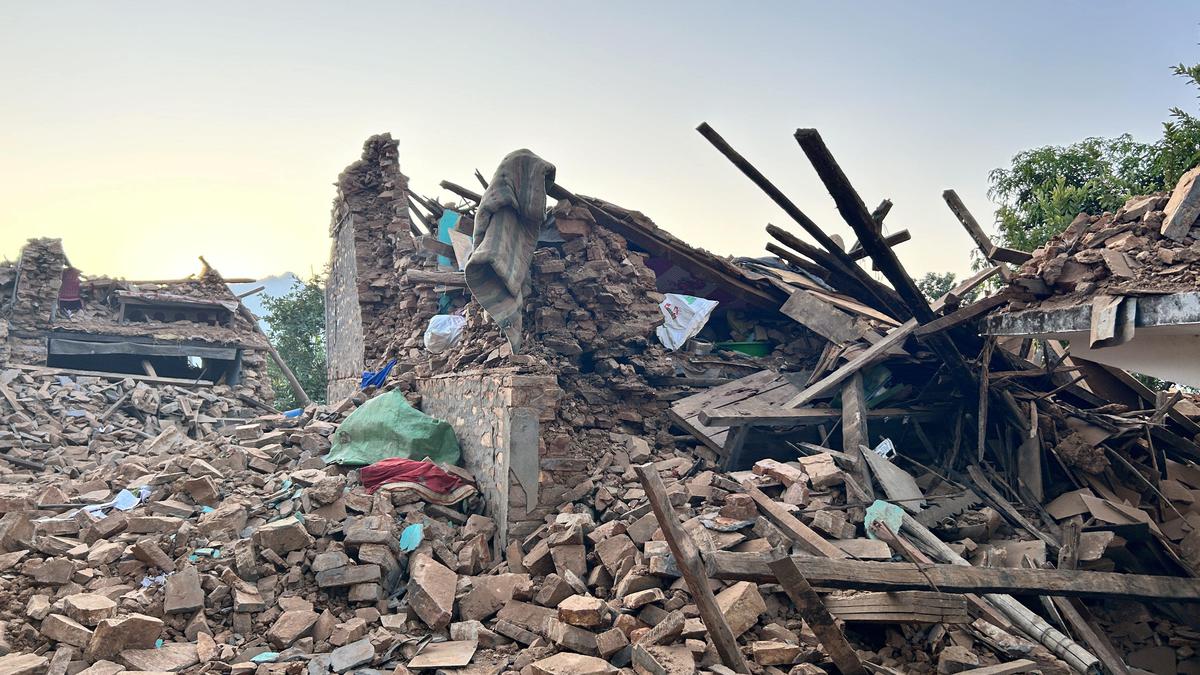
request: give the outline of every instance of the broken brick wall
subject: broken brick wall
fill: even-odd
[[[326,296],[325,309],[327,377],[327,400],[336,401],[350,396],[359,388],[360,376],[364,368],[363,361],[364,349],[361,311],[357,289],[357,274],[354,219],[351,213],[340,219],[335,219],[330,267],[325,290]]]
[[[502,550],[509,537],[523,537],[542,523],[546,514],[554,512],[557,501],[550,502],[539,497],[541,477],[540,459],[543,455],[541,425],[554,419],[558,399],[561,394],[554,376],[522,375],[509,368],[445,374],[418,380],[416,389],[421,396],[423,412],[447,421],[455,428],[463,454],[462,465],[473,474],[485,499],[487,512],[497,522],[497,550]]]
[[[55,318],[58,297],[62,282],[62,275],[66,260],[61,239],[42,238],[29,240],[22,250],[16,269],[15,289],[8,315],[8,358],[17,363],[44,364],[47,357],[47,345],[40,333],[51,327]]]
[[[344,212],[335,211],[335,221],[352,212],[364,362],[369,370],[395,358],[397,363],[385,386],[421,396],[420,408],[428,414],[450,420],[465,447],[478,443],[480,434],[507,434],[506,417],[487,411],[485,402],[496,398],[495,372],[541,378],[562,393],[551,417],[541,413],[537,439],[539,482],[537,505],[523,521],[512,514],[529,506],[517,493],[508,495],[508,536],[523,536],[533,531],[548,512],[580,489],[588,490],[597,473],[629,464],[633,447],[674,448],[679,440],[672,435],[666,412],[668,403],[698,390],[678,373],[699,367],[699,377],[736,377],[766,368],[805,363],[806,353],[815,360],[821,346],[812,349],[813,335],[781,315],[750,318],[777,331],[779,348],[771,359],[755,359],[727,352],[702,355],[698,365],[685,355],[669,353],[655,338],[654,326],[662,321],[658,305],[662,298],[648,253],[633,248],[624,237],[597,223],[587,208],[561,200],[552,211],[564,226],[536,245],[524,307],[524,353],[514,354],[496,326],[465,288],[425,280],[432,277],[409,273],[440,271],[434,254],[418,249],[408,229],[387,226],[404,202],[394,201],[403,181],[394,158],[395,143],[388,137],[375,137],[367,142],[363,158],[347,168],[339,182],[343,194],[353,196]],[[435,355],[424,348],[423,333],[434,314],[461,313],[467,319],[459,343]],[[331,342],[354,339],[348,323],[328,327]],[[334,243],[334,260],[345,254],[347,242]],[[690,447],[699,456],[712,453],[705,447]]]
[[[356,390],[362,370],[379,368],[387,362],[379,348],[388,342],[389,317],[404,298],[404,290],[397,282],[398,261],[415,248],[408,208],[407,178],[400,171],[396,141],[388,133],[370,137],[365,143],[361,158],[346,168],[339,177],[331,224],[332,245],[331,276],[326,292],[328,394],[331,401],[348,396]]]

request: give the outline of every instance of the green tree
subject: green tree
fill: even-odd
[[[1177,106],[1169,111],[1170,120],[1164,122],[1162,137],[1154,143],[1143,143],[1126,134],[1113,138],[1090,137],[1066,146],[1046,146],[1020,152],[1013,157],[1009,167],[995,169],[989,175],[989,196],[1000,204],[997,213],[998,244],[1030,252],[1061,231],[1081,212],[1097,214],[1118,209],[1129,197],[1171,189],[1182,174],[1200,162],[1200,119]],[[1188,67],[1181,64],[1172,68],[1175,75],[1185,78],[1190,85],[1200,88],[1200,65]]]
[[[951,272],[940,273],[934,272],[929,272],[921,277],[914,280],[918,288],[929,301],[933,301],[941,297],[953,289],[957,281],[955,273]],[[974,290],[964,296],[963,300],[967,302],[973,301],[977,294],[978,290]]]
[[[287,293],[277,297],[263,297],[262,304],[266,311],[264,318],[268,325],[268,337],[295,375],[309,397],[318,402],[324,402],[327,376],[325,349],[324,278],[314,274],[307,282],[297,279]],[[277,408],[284,410],[299,407],[299,403],[281,371],[272,361],[268,365]]]

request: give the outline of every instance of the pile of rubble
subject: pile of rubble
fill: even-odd
[[[119,431],[69,463],[49,462],[46,470],[12,470],[0,506],[0,592],[6,597],[0,673],[94,674],[126,671],[314,673],[375,670],[554,674],[637,672],[727,673],[652,505],[651,489],[674,508],[688,537],[708,555],[731,554],[712,571],[716,605],[756,672],[814,675],[827,672],[830,657],[809,616],[788,601],[788,586],[757,582],[760,572],[738,570],[790,549],[840,560],[887,561],[904,550],[867,537],[860,489],[838,453],[817,453],[788,462],[761,460],[748,472],[721,472],[689,451],[659,452],[641,436],[595,459],[588,478],[561,498],[540,529],[498,551],[492,519],[423,500],[417,492],[386,486],[370,495],[355,474],[322,461],[339,424],[364,396],[291,418],[223,419],[223,433],[186,434],[186,418],[171,418],[175,405],[200,405],[197,397],[162,391],[154,439]],[[823,600],[863,659],[888,672],[951,673],[1003,662],[1051,673],[1071,672],[1041,646],[969,615],[964,596],[934,590],[887,593],[834,593]],[[1046,561],[1047,546],[1018,541],[986,507],[973,527],[957,521],[955,550],[990,565]],[[1190,633],[1171,622],[1126,612],[1121,646],[1157,653]],[[43,399],[23,374],[8,402],[38,418],[92,384],[56,378],[41,384],[59,395]],[[961,492],[960,486],[931,487],[932,474],[920,475],[930,501]],[[1077,554],[1081,565],[1098,560],[1104,549],[1087,537]],[[634,467],[643,464],[666,482],[665,490],[640,479]],[[133,389],[112,417],[140,413]],[[103,428],[95,408],[79,418]],[[69,430],[55,444],[82,439]],[[402,536],[416,525],[417,542]]]
[[[1033,252],[1031,259],[1022,265],[1013,280],[1015,309],[1053,296],[1054,302],[1041,303],[1043,307],[1072,302],[1091,295],[1148,295],[1192,291],[1200,286],[1200,234],[1195,225],[1200,209],[1200,185],[1196,181],[1200,171],[1193,169],[1182,178],[1174,192],[1132,197],[1114,213],[1096,215],[1080,214],[1064,231]]]
[[[674,241],[641,214],[559,189],[525,289],[524,351],[515,353],[469,292],[455,263],[461,251],[438,239],[436,221],[447,215],[461,236],[480,196],[454,185],[465,206],[450,208],[408,193],[390,136],[373,137],[341,179],[334,214],[335,259],[334,269],[361,268],[363,274],[338,276],[331,317],[361,323],[359,336],[333,347],[374,371],[393,365],[379,390],[397,390],[428,413],[467,388],[427,389],[430,379],[527,377],[542,391],[475,389],[452,422],[477,476],[453,466],[431,467],[466,485],[452,496],[414,482],[364,486],[363,474],[325,461],[342,423],[378,390],[358,391],[357,372],[330,373],[354,394],[291,416],[270,412],[245,392],[220,385],[200,388],[18,369],[0,375],[0,598],[0,675],[115,675],[121,672],[284,673],[641,674],[1000,673],[1198,672],[1200,641],[1190,609],[1200,598],[1200,472],[1199,426],[1171,398],[1160,402],[1126,374],[968,329],[1010,294],[964,303],[973,288],[1008,268],[996,264],[932,303],[919,294],[881,232],[885,206],[869,214],[814,132],[796,135],[860,239],[858,250],[838,246],[707,126],[701,131],[823,245],[818,249],[774,227],[784,255],[743,267]],[[1191,235],[1172,224],[1193,202],[1155,197],[1079,226],[1035,256],[1016,276],[1016,287],[1130,293],[1109,265],[1140,263],[1160,281],[1185,282]],[[744,314],[733,298],[685,350],[670,352],[653,338],[667,276],[758,298]],[[536,505],[489,491],[517,452],[501,411],[526,403],[503,397],[543,396],[519,471],[534,467]],[[464,314],[463,334],[447,350],[431,353],[422,338],[431,315]],[[1068,284],[1046,272],[1102,263],[1111,273]],[[1153,260],[1109,255],[1139,236],[1159,243]],[[745,340],[769,346],[762,357],[709,349],[711,342]],[[868,256],[893,285],[885,286],[856,265]],[[686,274],[665,265],[686,258]]]

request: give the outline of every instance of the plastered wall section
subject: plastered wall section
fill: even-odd
[[[540,503],[539,489],[545,477],[538,467],[545,448],[540,433],[542,424],[554,419],[561,392],[554,376],[517,374],[513,372],[476,370],[435,376],[418,380],[417,387],[425,413],[449,422],[455,430],[463,452],[463,466],[475,476],[486,502],[486,513],[497,521],[497,550],[503,550],[509,538],[529,529],[531,521],[540,522],[551,505]]]
[[[355,217],[348,215],[334,223],[330,272],[326,283],[325,300],[327,371],[327,400],[336,401],[349,396],[358,390],[364,368],[364,349],[361,310],[357,288],[357,250],[355,240]]]

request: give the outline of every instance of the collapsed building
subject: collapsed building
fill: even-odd
[[[44,368],[117,379],[130,378],[158,384],[224,385],[249,398],[268,405],[274,398],[267,373],[267,341],[252,319],[238,312],[240,302],[217,272],[205,265],[201,274],[187,279],[138,281],[86,276],[70,264],[60,239],[32,239],[23,247],[16,263],[0,266],[0,365],[25,370]]]
[[[814,130],[795,135],[859,242],[849,247],[827,233],[706,124],[700,133],[779,206],[816,244],[769,225],[768,257],[729,259],[691,246],[637,212],[565,189],[552,165],[523,150],[506,157],[490,182],[476,171],[482,192],[444,181],[450,202],[411,191],[390,135],[373,136],[337,182],[326,307],[329,403],[281,413],[269,410],[267,392],[200,345],[260,356],[253,321],[212,271],[179,282],[76,281],[56,242],[33,241],[16,266],[0,268],[7,332],[0,382],[0,675],[117,675],[124,672],[314,675],[393,672],[527,675],[920,673],[1187,673],[1200,671],[1200,427],[1194,397],[1183,389],[1156,391],[1122,368],[1128,346],[1162,331],[1192,349],[1196,321],[1187,312],[1200,267],[1200,195],[1191,172],[1171,194],[1134,198],[1117,213],[1086,216],[1032,254],[994,246],[953,191],[945,201],[978,244],[985,267],[937,299],[921,295],[891,249],[913,238],[906,230],[884,234],[890,201],[870,212]],[[382,458],[348,462],[346,450],[382,429]],[[1082,302],[1089,313],[1050,316]],[[439,443],[415,443],[418,425]],[[869,259],[885,283],[860,266]]]

